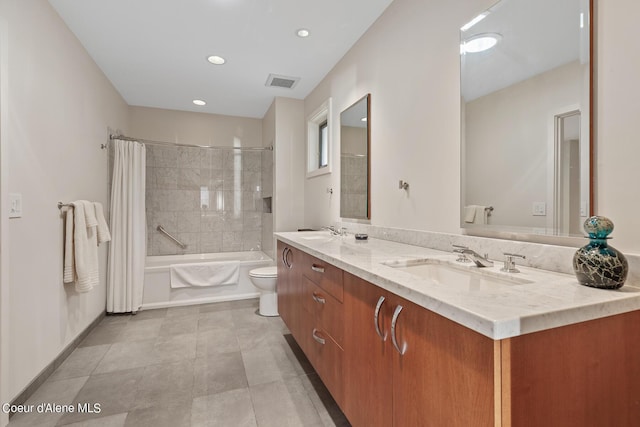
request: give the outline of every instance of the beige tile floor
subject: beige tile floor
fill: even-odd
[[[28,404],[53,403],[77,408],[79,404],[100,404],[100,413],[75,412],[16,414],[8,426],[83,426],[92,427],[151,426],[155,427],[208,426],[238,427],[243,426],[276,427],[293,426],[350,426],[291,336],[279,317],[267,318],[256,315],[257,300],[241,301],[143,311],[134,316],[108,316],[96,327],[67,359],[29,399]]]

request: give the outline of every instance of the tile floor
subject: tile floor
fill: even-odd
[[[29,399],[28,404],[55,403],[76,408],[76,412],[16,414],[11,420],[9,427],[63,426],[111,427],[130,426],[176,427],[187,426],[278,426],[350,426],[326,390],[279,317],[267,318],[256,315],[257,300],[241,301],[143,311],[134,316],[108,316],[94,329],[68,358]],[[78,404],[100,404],[100,413],[77,412]]]

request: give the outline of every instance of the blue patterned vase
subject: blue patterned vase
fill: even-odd
[[[628,273],[628,262],[622,253],[607,244],[608,235],[612,232],[614,227],[612,221],[605,217],[599,216],[594,216],[587,219],[584,224],[584,228],[588,235],[590,240],[589,244],[577,250],[573,259],[573,268],[579,283],[586,286],[605,289],[617,289],[623,286]]]

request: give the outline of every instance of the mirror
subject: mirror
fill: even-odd
[[[590,0],[502,0],[461,28],[460,56],[461,60],[461,226],[469,230],[502,231],[565,236],[582,235],[582,223],[593,211],[592,179],[591,90],[591,16],[592,6]]]
[[[365,219],[371,219],[370,188],[370,94],[368,94],[340,113],[340,121],[341,170],[340,203],[340,214],[341,218]]]

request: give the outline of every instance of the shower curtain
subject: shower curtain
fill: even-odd
[[[110,208],[110,224],[112,239],[109,249],[109,263],[107,285],[107,312],[114,313],[137,312],[142,304],[142,299],[146,250],[145,189],[145,171],[146,161],[145,146],[138,142],[113,139],[114,159]]]

